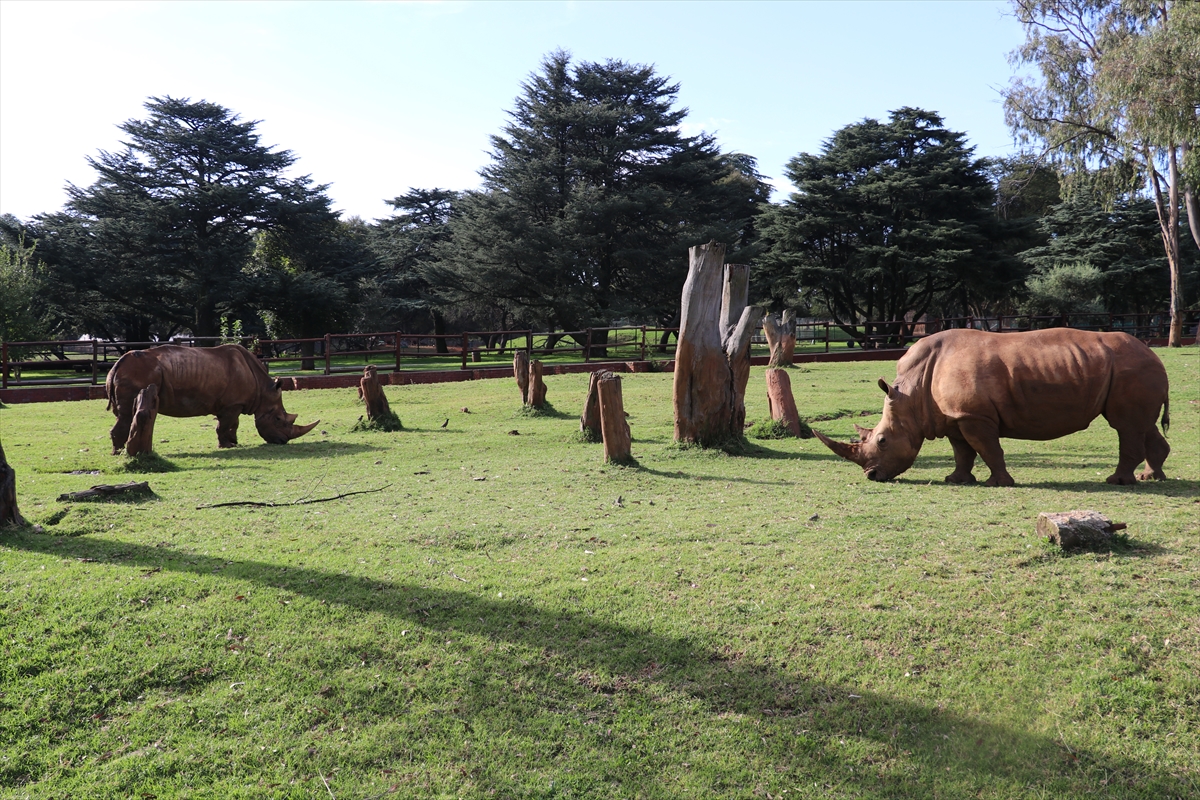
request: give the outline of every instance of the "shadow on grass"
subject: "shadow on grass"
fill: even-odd
[[[268,461],[307,458],[333,455],[356,454],[389,449],[385,447],[372,444],[356,442],[314,440],[305,442],[292,442],[286,445],[278,445],[262,443],[257,445],[240,445],[234,448],[214,448],[210,450],[170,453],[175,458],[211,458],[223,461],[236,459],[263,460]]]
[[[596,716],[616,722],[622,706],[612,706],[613,696],[653,709],[667,696],[683,695],[706,715],[705,723],[754,742],[753,751],[775,764],[782,780],[822,780],[827,791],[838,796],[1019,796],[1090,797],[1102,787],[1138,797],[1195,796],[1196,778],[1171,775],[1143,763],[1071,747],[1057,739],[947,710],[935,704],[896,698],[860,687],[810,679],[802,659],[787,663],[757,662],[727,647],[714,648],[695,640],[605,621],[603,614],[586,607],[586,592],[568,591],[563,602],[580,604],[579,609],[547,609],[472,592],[352,576],[308,567],[283,566],[257,561],[234,561],[111,540],[40,535],[24,529],[4,534],[8,548],[204,576],[216,574],[367,613],[379,613],[443,636],[479,636],[501,646],[501,654],[488,658],[489,647],[465,667],[453,713],[467,725],[517,725],[514,735],[540,738],[539,720],[568,708],[593,708]],[[647,781],[659,781],[655,794],[667,791],[661,762],[653,773],[630,750],[632,743],[610,729],[608,736],[562,733],[613,766],[614,788],[645,790]],[[872,768],[853,750],[835,746],[850,739],[866,739],[887,750],[889,760],[906,768]],[[396,712],[366,694],[340,699],[383,714]],[[378,642],[356,658],[386,660],[394,657],[387,642]],[[505,644],[527,649],[529,661],[503,654]],[[525,691],[508,690],[519,683]]]

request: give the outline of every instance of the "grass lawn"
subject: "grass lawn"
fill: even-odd
[[[748,797],[1156,798],[1200,796],[1200,349],[1160,351],[1172,379],[1169,481],[1119,489],[1103,483],[1116,461],[1116,435],[1103,423],[1057,442],[1005,441],[1014,488],[945,485],[953,458],[947,441],[928,443],[913,468],[891,484],[873,484],[814,440],[757,441],[743,456],[673,447],[669,373],[624,376],[636,466],[604,466],[599,445],[581,443],[576,435],[587,375],[549,376],[550,414],[524,415],[511,379],[386,389],[406,429],[398,433],[351,432],[362,411],[352,389],[286,393],[287,409],[321,425],[286,447],[264,445],[243,417],[240,448],[218,451],[213,420],[158,418],[155,473],[111,455],[104,401],[9,406],[0,411],[0,431],[30,528],[0,530],[0,798]],[[874,380],[895,374],[892,364],[814,364],[791,372],[799,409],[820,430],[840,438],[877,421],[883,398]],[[1092,508],[1130,526],[1111,551],[1062,554],[1033,534],[1037,512]],[[149,480],[154,495],[123,502],[58,502],[59,493],[128,480]],[[369,491],[329,502],[273,507],[201,507],[242,500],[279,503]],[[767,416],[763,372],[751,375],[750,421]]]

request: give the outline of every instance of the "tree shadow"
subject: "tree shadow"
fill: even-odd
[[[105,539],[54,537],[23,530],[5,538],[7,546],[24,551],[201,575],[216,574],[367,613],[380,613],[441,635],[466,635],[527,649],[529,660],[504,654],[470,659],[454,712],[468,724],[512,726],[514,720],[531,720],[556,708],[591,708],[597,717],[614,722],[620,710],[611,702],[618,697],[649,706],[662,705],[664,695],[683,695],[709,716],[706,724],[738,726],[739,734],[762,739],[765,756],[801,774],[828,776],[833,790],[885,797],[937,794],[947,771],[968,775],[972,788],[1002,794],[1047,794],[1059,797],[1089,797],[1101,774],[1110,787],[1124,783],[1145,796],[1186,796],[1198,789],[1194,779],[1172,775],[1136,761],[1083,750],[1047,736],[945,710],[934,705],[807,677],[804,663],[761,663],[727,647],[714,648],[692,639],[618,624],[585,607],[585,593],[568,593],[567,601],[579,604],[579,610],[543,609],[519,600],[504,600],[472,592],[354,576],[308,567],[286,567],[261,561],[236,561]],[[910,770],[865,769],[859,754],[825,746],[829,738],[867,740],[912,763]],[[629,743],[612,736],[588,738],[586,746],[610,763],[629,765]],[[627,766],[612,775],[619,781],[666,781],[660,774],[636,774]],[[384,640],[355,658],[385,661],[394,656]],[[498,689],[514,677],[532,689],[499,693]],[[538,739],[536,723],[512,733]],[[377,708],[377,697],[341,699]]]

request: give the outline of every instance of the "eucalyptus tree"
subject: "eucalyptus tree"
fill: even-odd
[[[1168,0],[1013,0],[1014,9],[1025,30],[1025,43],[1013,54],[1016,64],[1035,68],[1036,78],[1015,77],[1004,94],[1007,122],[1024,142],[1041,145],[1042,155],[1060,170],[1068,194],[1084,185],[1111,201],[1146,191],[1154,202],[1170,278],[1171,346],[1180,345],[1184,302],[1181,212],[1185,205],[1193,240],[1200,248],[1200,212],[1196,198],[1200,175],[1195,148],[1200,139],[1200,5]]]

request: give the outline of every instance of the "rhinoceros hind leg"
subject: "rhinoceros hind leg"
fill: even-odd
[[[1163,464],[1170,452],[1170,445],[1158,430],[1154,429],[1146,435],[1146,467],[1138,476],[1139,480],[1166,480],[1166,476],[1162,468]]]
[[[1016,483],[1007,471],[1003,451],[1000,445],[998,428],[987,420],[959,420],[958,427],[960,432],[968,445],[976,451],[992,472],[985,484],[987,486],[1012,486]]]
[[[230,448],[238,446],[237,431],[239,423],[240,409],[225,411],[217,416],[217,431],[219,448]]]
[[[1119,459],[1114,473],[1106,479],[1107,484],[1120,485],[1133,485],[1138,482],[1133,470],[1148,456],[1147,440],[1148,436],[1144,431],[1133,432],[1119,429]]]
[[[110,435],[113,445],[112,455],[117,455],[124,451],[128,439],[129,433],[133,420],[132,409],[128,409],[128,413],[124,414],[118,414],[116,422],[110,431]]]
[[[974,484],[978,481],[972,473],[977,454],[974,448],[962,438],[950,437],[950,441],[953,448],[955,460],[955,468],[953,472],[945,477],[945,482],[959,485]]]

